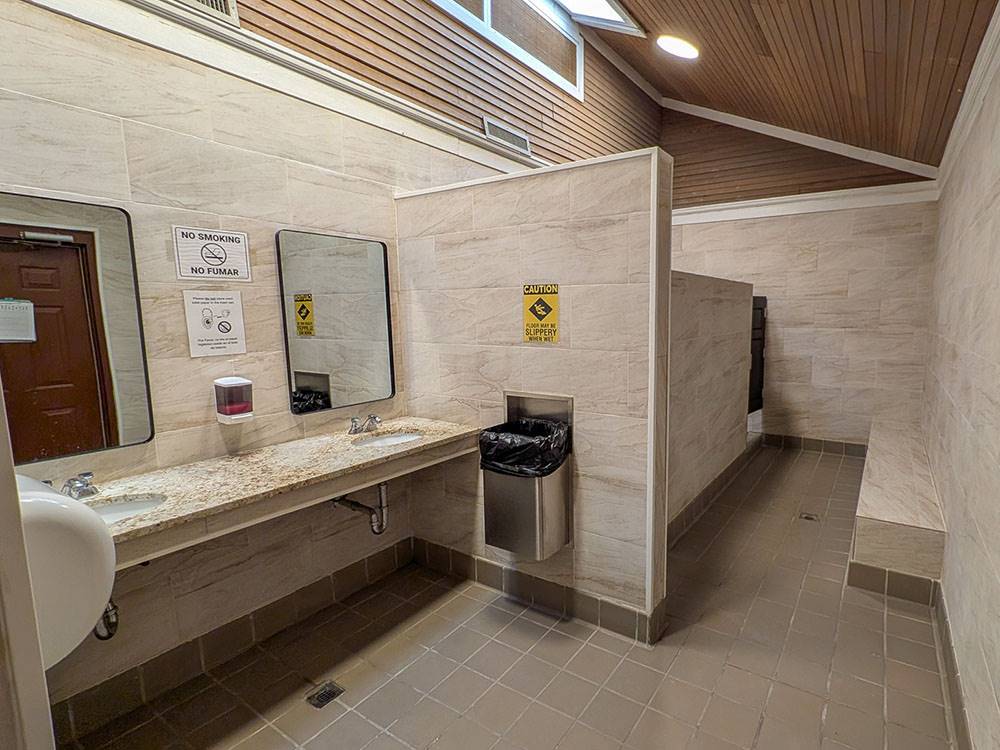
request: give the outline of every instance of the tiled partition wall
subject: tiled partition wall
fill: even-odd
[[[671,286],[670,392],[669,400],[670,426],[668,497],[668,517],[671,522],[735,460],[745,452],[747,445],[747,416],[750,355],[752,288],[749,284],[674,271]]]
[[[0,63],[0,138],[5,150],[0,166],[0,191],[33,193],[121,207],[131,214],[143,312],[156,437],[150,444],[24,468],[28,474],[59,480],[77,471],[94,470],[97,481],[341,428],[355,408],[299,417],[289,414],[274,242],[275,231],[286,227],[378,239],[390,245],[390,274],[395,274],[394,188],[435,185],[495,173],[493,169],[178,57],[124,39],[24,3],[0,2],[0,22],[7,28]],[[175,279],[171,225],[216,228],[247,232],[251,246],[252,282],[208,285]],[[241,291],[247,332],[246,355],[190,359],[181,290],[202,288]],[[215,419],[211,384],[214,378],[234,373],[254,380],[255,419],[244,425],[220,426]],[[386,417],[405,411],[402,391],[396,399],[365,407]]]
[[[1000,77],[995,77],[977,100],[985,103],[970,127],[968,140],[956,148],[945,163],[940,208],[940,231],[934,267],[930,346],[924,425],[931,469],[942,504],[948,532],[945,548],[942,588],[948,612],[972,739],[977,750],[1000,747],[1000,507],[1000,280],[1000,185],[997,168],[1000,151]]]
[[[664,562],[662,553],[665,528],[667,331],[669,303],[669,218],[670,158],[656,148],[397,199],[400,252],[400,322],[410,414],[487,425],[504,421],[504,390],[572,395],[575,407],[573,442],[575,517],[574,544],[541,563],[517,562],[484,544],[481,478],[476,455],[421,472],[411,482],[416,537],[515,567],[523,572],[646,611],[662,599]],[[560,284],[559,344],[525,344],[522,340],[522,284],[556,283]]]
[[[931,265],[937,221],[936,203],[919,203],[735,221],[689,224],[674,228],[674,269],[753,283],[755,295],[767,295],[768,307],[763,432],[773,434],[865,444],[873,416],[918,421],[923,405],[923,374],[927,351]]]

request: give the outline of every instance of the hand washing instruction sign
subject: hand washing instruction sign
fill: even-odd
[[[177,278],[213,281],[251,281],[248,236],[244,233],[231,231],[173,226],[177,269]]]
[[[0,298],[0,343],[17,342],[33,342],[37,340],[35,327],[34,306],[30,300],[7,298]]]
[[[523,288],[523,342],[528,343],[559,343],[559,284],[525,284]]]
[[[242,354],[246,352],[246,345],[244,321],[240,292],[183,291],[189,342],[190,357],[198,357]]]

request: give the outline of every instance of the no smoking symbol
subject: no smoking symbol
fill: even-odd
[[[232,331],[232,324],[227,321],[220,321],[218,325],[218,330],[222,333],[226,334]]]
[[[227,253],[224,247],[216,243],[206,243],[201,249],[201,256],[206,263],[213,266],[221,266],[227,261]]]

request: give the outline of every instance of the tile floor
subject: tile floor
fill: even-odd
[[[669,605],[673,623],[664,639],[651,649],[574,620],[562,621],[509,600],[478,584],[455,582],[412,566],[323,612],[80,742],[85,748],[237,748],[241,750],[332,749],[535,750],[731,750],[739,747],[766,750],[936,750],[951,747],[934,634],[928,608],[843,587],[863,459],[765,448],[671,552]],[[335,679],[347,692],[322,710],[309,707],[303,696],[327,679]],[[799,519],[804,511],[818,520]]]

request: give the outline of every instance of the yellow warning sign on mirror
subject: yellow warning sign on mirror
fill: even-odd
[[[315,335],[315,327],[313,303],[313,295],[310,293],[294,294],[293,309],[296,335],[300,337],[311,337]]]
[[[527,343],[559,343],[559,284],[528,284],[523,286],[523,322],[524,328],[523,341]]]

